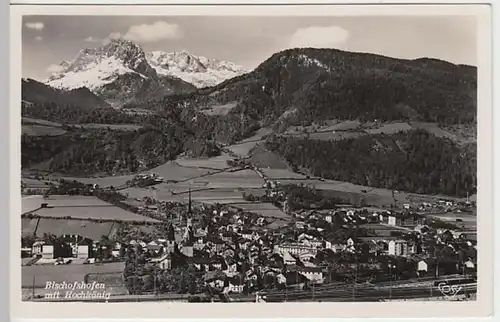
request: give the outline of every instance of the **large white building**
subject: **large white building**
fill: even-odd
[[[319,247],[317,243],[285,243],[287,244],[283,244],[275,246],[275,249],[278,253],[283,254],[287,252],[293,255],[299,255],[303,253],[310,253],[314,255],[318,254],[317,253],[317,248]]]

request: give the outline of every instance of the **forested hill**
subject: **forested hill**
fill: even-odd
[[[309,49],[292,49],[276,53],[250,73],[226,81],[214,87],[199,90],[195,93],[174,97],[170,97],[158,102],[149,102],[148,107],[165,108],[173,106],[192,107],[198,109],[209,109],[220,105],[234,104],[234,108],[224,118],[231,120],[235,117],[240,120],[238,126],[243,128],[259,122],[265,125],[273,125],[278,121],[287,125],[307,124],[328,119],[358,119],[362,121],[370,121],[376,119],[381,121],[406,120],[433,122],[445,124],[474,123],[476,118],[476,108],[477,72],[475,67],[459,65],[428,58],[405,60],[364,53],[355,53],[329,49]]]
[[[464,196],[475,191],[477,161],[475,151],[468,151],[459,147],[449,140],[437,137],[423,130],[416,130],[389,135],[382,134],[361,136],[357,138],[338,141],[327,141],[279,136],[271,136],[266,143],[267,148],[283,157],[293,166],[297,168],[302,167],[309,169],[312,174],[316,176],[363,185],[419,193]]]
[[[69,105],[73,106],[77,106],[81,109],[92,108],[110,108],[110,105],[101,98],[94,94],[88,89],[84,87],[68,91],[59,90],[32,79],[22,79],[22,99],[28,106],[49,103],[55,104],[59,106],[65,106]]]

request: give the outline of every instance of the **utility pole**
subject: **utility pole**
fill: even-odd
[[[466,301],[468,297],[467,288],[467,284],[469,283],[464,283],[464,291],[465,299]],[[466,264],[462,263],[462,270],[464,281],[466,277],[465,270],[465,265]]]
[[[389,298],[392,299],[392,265],[390,262],[389,267],[389,279],[390,287]]]
[[[354,233],[354,244],[355,264],[355,273],[353,282],[352,295],[352,299],[354,302],[356,294],[355,291],[355,290],[357,282],[358,272],[358,257],[356,245],[357,236],[357,232],[358,224],[356,219],[354,219],[355,224]]]

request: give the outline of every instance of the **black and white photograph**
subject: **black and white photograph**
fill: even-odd
[[[22,29],[20,125],[21,199],[21,295],[24,302],[160,302],[217,303],[359,302],[477,302],[479,272],[478,247],[478,79],[478,17],[474,15],[316,15],[287,16],[169,15],[160,15],[50,15],[23,15]]]

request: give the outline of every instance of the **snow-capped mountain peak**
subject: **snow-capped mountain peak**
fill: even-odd
[[[168,75],[177,77],[200,88],[203,87],[213,86],[222,82],[227,79],[243,74],[247,72],[244,68],[233,63],[211,59],[205,57],[192,54],[185,50],[167,53],[160,51],[153,51],[146,54],[146,58],[151,66],[154,68],[159,75]]]
[[[73,60],[63,62],[55,68],[56,72],[51,75],[45,82],[45,84],[58,89],[69,90],[85,87],[114,106],[118,107],[136,100],[141,100],[155,95],[159,96],[168,94],[193,91],[197,87],[213,86],[227,79],[246,73],[243,68],[234,64],[194,55],[185,50],[169,53],[154,51],[146,54],[140,46],[130,41],[119,39],[113,39],[99,47],[82,49]]]
[[[82,87],[86,87],[93,91],[104,85],[111,83],[118,77],[125,74],[136,74],[144,78],[155,77],[156,73],[147,62],[144,51],[137,45],[127,40],[115,39],[102,46],[97,48],[88,48],[81,50],[77,56],[70,62],[63,61],[59,66],[59,71],[53,74],[46,82],[49,86],[68,90]]]

